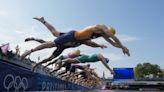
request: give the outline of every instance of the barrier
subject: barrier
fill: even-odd
[[[69,82],[59,79],[55,77],[53,77],[46,75],[41,74],[32,72],[29,70],[25,68],[8,63],[2,60],[0,60],[0,82],[0,90],[3,91],[35,91],[40,91],[57,90],[85,90],[89,89],[89,88],[79,85]]]

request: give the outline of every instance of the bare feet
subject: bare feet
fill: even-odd
[[[44,17],[35,17],[32,19],[35,19],[43,23],[45,23]]]
[[[30,38],[26,38],[25,41],[25,42],[30,41],[35,39],[32,37],[28,37]]]

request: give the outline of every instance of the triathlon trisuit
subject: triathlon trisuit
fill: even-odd
[[[96,38],[102,36],[101,34],[97,34],[93,33],[93,28],[89,28],[87,29],[86,29],[78,31],[75,32],[75,38],[78,40],[87,40]]]
[[[80,65],[71,65],[71,69],[70,70],[71,72],[75,72],[77,68],[78,69],[84,70],[84,67]]]
[[[77,47],[81,45],[83,42],[83,41],[91,39],[94,39],[103,35],[99,34],[95,34],[94,32],[94,34],[90,31],[92,30],[85,30],[77,31],[73,30],[67,33],[60,33],[60,36],[55,39],[54,42],[57,48],[53,53],[53,56],[56,57],[60,55],[65,49],[73,47]],[[74,44],[67,46],[64,45],[69,42],[74,42]],[[77,40],[78,37],[80,40]],[[86,38],[87,39],[82,39],[82,38]],[[85,37],[82,36],[86,35],[85,36]]]
[[[81,45],[81,43],[77,42],[76,43],[68,46],[62,45],[60,47],[56,47],[58,48],[53,52],[53,56],[56,57],[60,55],[64,50],[68,48],[77,47]]]
[[[74,35],[75,31],[70,31],[70,32],[63,34],[56,38],[54,41],[57,47],[59,47],[65,44],[66,43],[71,42],[75,42],[76,40]]]
[[[81,63],[91,62],[95,62],[99,61],[99,57],[98,59],[97,54],[93,54],[89,56],[87,55],[82,55],[75,58],[75,59]]]
[[[86,30],[82,30],[78,31],[73,30],[67,33],[60,33],[60,36],[55,39],[54,41],[56,46],[59,47],[60,47],[69,42],[74,42],[81,43],[83,41],[96,38],[102,36],[101,34],[94,34],[96,33],[93,34],[92,30],[88,30],[90,29]]]
[[[62,66],[60,67],[65,67],[66,69],[66,71],[70,71],[71,67],[71,63],[67,62],[62,62]],[[62,55],[58,58],[61,60],[69,58],[74,58],[78,56],[74,55],[68,54],[70,55]]]

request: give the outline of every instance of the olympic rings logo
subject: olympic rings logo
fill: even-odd
[[[14,76],[11,74],[7,74],[4,79],[3,84],[4,88],[7,89],[8,92],[12,87],[13,89],[14,87],[15,91],[20,91],[18,90],[22,88],[24,92],[28,87],[28,81],[26,77],[21,78],[20,76]]]

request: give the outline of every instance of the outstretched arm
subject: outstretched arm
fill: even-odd
[[[105,36],[102,37],[108,42],[112,44],[112,46],[119,48],[121,48],[120,45],[117,44],[117,43]]]
[[[102,61],[101,61],[104,66],[111,72],[111,74],[115,75],[114,71],[110,68],[106,62]]]
[[[110,32],[108,31],[108,27],[104,25],[98,24],[90,27],[91,29],[95,30],[95,32],[100,32],[103,35],[103,37],[108,42],[115,46],[115,47],[121,48],[123,51],[124,54],[127,54],[128,56],[130,56],[129,50],[125,46],[122,45],[122,43],[119,41],[119,39]],[[111,43],[111,41],[109,40],[109,38],[112,38],[113,41],[116,43],[116,44],[113,43]],[[116,44],[118,44],[116,45]]]
[[[112,74],[114,75],[114,71],[108,66],[106,62],[102,61],[101,60],[102,63],[111,73]]]
[[[121,45],[115,41],[114,41],[110,39],[108,38],[110,37],[104,36],[103,37],[106,41],[110,43],[114,46],[118,48],[121,48],[124,54],[127,54],[129,57],[130,55],[128,48],[127,48],[121,44]],[[115,39],[119,39],[118,38],[114,36]]]
[[[107,48],[107,46],[98,44],[99,43],[94,42],[90,40],[86,40],[88,41],[84,41],[83,44],[93,47],[99,47],[103,49],[103,48]]]
[[[103,33],[104,32],[104,36],[103,37],[107,42],[111,43],[114,46],[122,49],[124,54],[127,54],[128,56],[130,56],[130,54],[128,48],[125,47],[125,46],[123,46],[119,39],[111,33],[107,31],[107,28],[104,27]],[[113,39],[113,41],[108,38],[111,37]],[[114,42],[113,42],[114,41]]]
[[[97,54],[97,55],[99,59],[102,63],[111,73],[111,74],[115,74],[113,70],[109,67],[106,61],[106,60],[103,55],[99,54]]]
[[[93,27],[99,31],[102,31],[100,32],[104,35],[102,36],[106,38],[104,38],[105,40],[109,39],[109,37],[113,39],[119,46],[120,48],[124,48],[124,47],[117,37],[115,36],[110,32],[108,32],[108,27],[104,25],[96,24],[98,25],[96,25]]]

